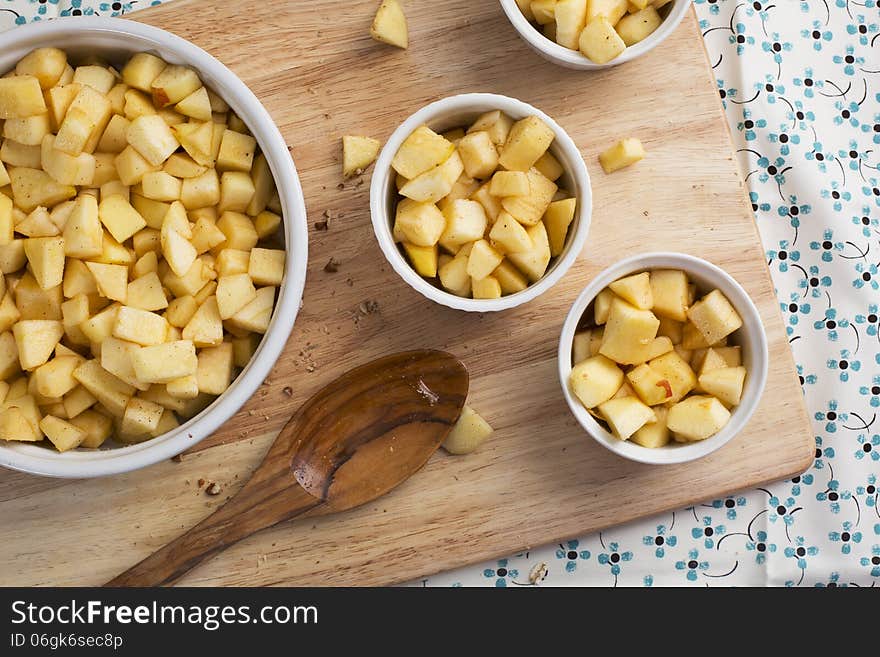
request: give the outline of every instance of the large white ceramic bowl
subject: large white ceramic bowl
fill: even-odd
[[[31,24],[3,34],[0,52],[0,73],[11,70],[19,59],[37,47],[52,46],[63,49],[71,55],[99,55],[113,62],[140,51],[151,52],[172,63],[188,65],[197,71],[205,84],[220,95],[247,125],[266,157],[277,185],[283,209],[286,253],[285,275],[270,325],[254,357],[225,392],[203,411],[174,430],[144,443],[125,446],[115,444],[100,450],[76,450],[64,453],[26,444],[0,444],[0,465],[31,473],[57,477],[80,478],[108,475],[134,470],[168,459],[191,447],[215,431],[233,416],[262,383],[282,351],[292,328],[301,302],[307,267],[307,226],[305,205],[298,176],[284,139],[268,113],[248,87],[220,62],[200,48],[169,32],[131,21],[112,18],[76,17]]]
[[[589,233],[592,205],[590,178],[579,150],[573,141],[557,122],[540,110],[522,101],[502,95],[486,93],[472,93],[448,97],[426,106],[405,120],[389,138],[378,157],[372,177],[370,196],[371,215],[375,235],[386,258],[398,274],[412,287],[431,300],[451,308],[476,312],[488,312],[505,310],[530,301],[547,291],[564,275],[581,253]],[[521,292],[490,300],[459,297],[431,284],[414,270],[393,239],[393,222],[398,196],[395,180],[396,174],[391,166],[392,160],[405,139],[419,126],[426,125],[438,132],[470,124],[481,114],[499,109],[516,120],[532,115],[540,117],[556,134],[550,150],[566,171],[556,184],[575,195],[578,199],[576,215],[570,227],[563,252],[553,260],[544,276]]]
[[[623,457],[647,464],[669,464],[687,462],[704,456],[722,447],[743,430],[759,404],[767,380],[768,350],[765,331],[757,310],[744,289],[728,274],[718,267],[702,259],[682,253],[661,252],[637,255],[626,259],[601,272],[584,290],[573,305],[564,323],[558,351],[558,366],[560,382],[569,407],[583,428],[600,444]],[[646,448],[632,442],[620,440],[603,427],[586,409],[571,391],[568,382],[572,367],[572,351],[574,336],[584,314],[599,292],[612,282],[622,277],[655,269],[682,269],[697,286],[698,296],[717,288],[727,297],[742,318],[743,326],[731,336],[731,343],[741,345],[744,365],[748,371],[740,404],[733,409],[729,422],[719,433],[703,441],[683,443],[672,442],[661,448]]]
[[[591,61],[579,51],[570,49],[560,45],[546,37],[527,20],[518,6],[516,0],[500,0],[504,12],[520,36],[534,51],[547,60],[567,68],[582,70],[595,70],[607,68],[621,64],[642,56],[668,37],[677,28],[690,6],[692,0],[675,0],[662,10],[668,12],[661,25],[643,41],[628,47],[620,56],[605,64],[598,64]]]

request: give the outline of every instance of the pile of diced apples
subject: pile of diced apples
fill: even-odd
[[[142,52],[131,57],[119,71],[99,60],[72,66],[63,50],[43,47],[28,54],[0,82],[0,331],[0,440],[37,442],[47,438],[60,452],[78,447],[97,448],[110,438],[133,444],[161,435],[201,410],[226,388],[252,356],[268,326],[284,269],[285,253],[282,247],[280,205],[268,164],[241,119],[190,70]]]
[[[542,278],[552,259],[562,253],[578,202],[555,183],[565,173],[561,164],[548,150],[556,135],[538,116],[528,116],[516,122],[501,111],[491,111],[480,116],[471,126],[438,134],[426,126],[419,127],[404,141],[392,162],[400,195],[393,230],[395,241],[399,242],[415,271],[454,295],[479,299],[494,299],[521,291]]]
[[[527,19],[537,24],[547,38],[569,49],[578,50],[593,62],[603,64],[615,59],[627,48],[645,39],[659,27],[663,20],[659,11],[673,0],[515,0]]]
[[[724,294],[715,288],[695,303],[696,286],[690,282],[686,273],[679,270],[655,270],[631,275],[616,281],[600,292],[593,303],[591,328],[576,334],[572,351],[573,367],[569,381],[571,391],[594,416],[606,423],[617,437],[650,448],[662,447],[673,439],[678,442],[699,441],[713,436],[728,423],[731,408],[739,405],[747,373],[742,364],[741,346],[728,343],[742,325],[741,318]]]

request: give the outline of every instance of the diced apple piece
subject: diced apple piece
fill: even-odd
[[[46,112],[47,108],[44,99],[39,79],[32,75],[16,75],[16,76],[0,78],[0,119],[10,119],[25,118]]]
[[[343,149],[343,174],[346,178],[361,174],[364,171],[374,162],[378,154],[381,144],[378,140],[368,137],[347,135],[342,137]]]
[[[27,118],[13,119],[8,119],[4,122],[3,129],[3,135],[5,138],[27,146],[31,146],[40,145],[44,137],[51,132],[50,117],[48,112],[44,112]]]
[[[738,367],[742,365],[742,355],[740,346],[734,346],[726,347],[717,346],[712,348],[725,362],[727,367]]]
[[[234,364],[233,359],[233,345],[227,341],[216,346],[203,349],[198,353],[198,366],[196,376],[200,393],[215,395],[220,395],[228,388],[232,378]]]
[[[192,340],[197,347],[215,346],[223,341],[223,326],[216,297],[212,295],[202,304],[184,328],[182,334],[183,340]],[[238,313],[243,313],[253,304],[261,299],[259,295]],[[238,318],[238,314],[232,318]],[[273,288],[262,288],[271,290]]]
[[[77,447],[83,442],[86,437],[87,433],[74,425],[52,415],[46,415],[40,422],[40,429],[49,439],[59,452],[63,452],[68,451]]]
[[[616,143],[615,145],[602,152],[599,156],[599,160],[602,167],[606,174],[609,174],[638,162],[645,157],[645,150],[640,140],[633,138],[625,138]]]
[[[5,380],[18,373],[21,368],[19,358],[17,342],[12,332],[6,331],[0,334],[0,379]]]
[[[746,368],[740,367],[724,367],[711,370],[700,375],[699,384],[701,390],[717,398],[728,407],[735,406],[740,403],[746,374]]]
[[[257,290],[257,296],[228,321],[236,328],[262,334],[266,332],[271,320],[275,297],[276,287],[264,287]],[[188,329],[192,321],[187,325]]]
[[[120,196],[112,196],[102,200],[98,208],[99,218],[101,222],[107,229],[116,241],[122,243],[147,225],[143,217],[134,209],[130,203]]]
[[[594,302],[594,320],[597,325],[602,325],[606,323],[610,312],[612,301],[617,297],[610,289],[606,288],[599,292]]]
[[[704,440],[714,435],[726,425],[730,417],[730,413],[719,400],[711,396],[694,395],[672,406],[669,410],[667,417],[667,424],[670,430],[687,440],[694,441]]]
[[[217,168],[221,170],[228,170],[250,172],[256,148],[256,140],[251,136],[227,129],[223,133],[219,153],[216,159]]]
[[[152,83],[166,67],[167,63],[163,60],[151,54],[145,52],[141,52],[133,55],[122,69],[121,74],[123,81],[128,85],[144,92],[150,93]]]
[[[201,82],[195,71],[184,66],[168,65],[154,78],[150,85],[150,90],[152,94],[154,104],[159,108],[178,103],[202,86]]]
[[[113,328],[113,335],[118,338],[145,346],[159,344],[166,340],[168,325],[164,318],[154,313],[129,306],[123,306],[119,308]]]
[[[432,278],[437,275],[438,257],[438,250],[437,245],[429,246],[418,246],[404,242],[400,244],[403,247],[409,261],[418,274],[424,277]],[[271,284],[279,285],[280,281]]]
[[[686,321],[687,317],[686,313],[688,308],[688,282],[687,275],[682,270],[653,270],[650,275],[650,284],[653,301],[652,309],[656,315],[680,322]]]
[[[502,295],[507,295],[516,293],[525,290],[528,285],[528,281],[510,262],[505,259],[491,274],[499,283],[501,289]]]
[[[498,159],[499,164],[507,170],[528,172],[541,156],[547,151],[555,136],[553,130],[542,120],[536,116],[528,116],[516,122],[512,127]],[[569,0],[562,0],[562,2],[569,2]]]
[[[465,405],[458,420],[443,443],[443,448],[451,454],[460,455],[473,452],[487,440],[493,433],[492,427],[470,406]]]
[[[468,128],[467,132],[470,133],[483,131],[487,133],[494,144],[499,147],[504,145],[508,137],[514,122],[508,115],[499,110],[494,110],[485,113],[478,117],[476,121]]]
[[[32,76],[37,79],[41,88],[46,91],[58,84],[67,67],[67,56],[64,51],[53,47],[36,48],[23,57],[16,65],[15,72],[17,76]]]
[[[666,400],[674,403],[684,398],[697,384],[697,378],[690,366],[677,352],[671,351],[648,362],[648,366],[670,385],[672,395]]]
[[[456,146],[426,126],[420,126],[402,144],[392,161],[392,168],[400,174],[409,180],[445,162],[452,154]]]
[[[62,285],[65,259],[63,238],[46,237],[44,238],[32,238],[26,239],[24,245],[25,253],[34,277],[41,288],[45,290]]]
[[[81,362],[80,358],[73,356],[56,357],[40,366],[34,371],[32,376],[37,392],[44,397],[61,397],[69,392],[79,384],[73,377],[73,372]]]
[[[12,328],[22,370],[33,370],[47,361],[64,333],[63,325],[60,321],[52,320],[21,320]]]
[[[107,298],[124,303],[127,298],[128,268],[123,265],[115,265],[93,262],[86,262],[86,265],[91,273],[97,286],[98,293]]]
[[[370,29],[370,35],[374,40],[403,49],[408,48],[408,31],[406,19],[402,9],[397,0],[382,0]]]
[[[473,242],[460,249],[456,256],[450,260],[443,262],[442,257],[438,262],[438,274],[442,287],[447,291],[461,297],[467,297],[471,296],[471,278],[467,272],[469,258]]]
[[[555,21],[555,6],[558,0],[533,0],[530,7],[535,21],[542,26]]]
[[[161,235],[162,254],[171,269],[177,276],[183,276],[190,270],[198,255],[194,246],[172,225],[168,223],[166,216],[166,221],[163,225]]]
[[[525,253],[530,251],[533,247],[533,243],[526,229],[507,212],[502,211],[489,233],[489,237],[492,241],[493,245],[498,246],[506,253]]]
[[[645,361],[651,345],[655,338],[659,322],[655,316],[648,310],[639,309],[619,298],[614,298],[611,303],[600,353],[619,363],[626,364],[637,364]]]
[[[507,197],[502,199],[502,207],[518,221],[530,227],[540,222],[553,199],[554,195],[558,189],[556,184],[546,178],[535,169],[530,169],[527,174],[529,179],[530,191],[528,196]]]
[[[715,344],[742,326],[742,319],[730,302],[717,288],[708,294],[688,309],[687,314],[688,318],[699,331],[706,342],[710,345]]]
[[[574,218],[577,202],[576,198],[568,198],[550,203],[545,212],[543,219],[548,235],[551,253],[552,257],[560,256],[563,251],[569,227]]]
[[[199,394],[198,381],[196,375],[189,375],[171,381],[166,384],[166,390],[168,394],[179,399],[183,399],[187,400],[196,398]]]
[[[473,299],[499,299],[502,295],[501,287],[498,280],[494,277],[490,275],[478,280],[472,279],[471,283],[472,295]]]
[[[642,364],[627,373],[627,378],[631,386],[642,401],[650,406],[664,403],[672,398],[673,392],[671,383],[647,364]]]
[[[257,244],[259,237],[250,218],[243,214],[235,212],[227,211],[222,214],[217,223],[217,227],[223,232],[226,237],[226,241],[223,245],[223,249],[251,250]]]
[[[491,179],[489,192],[493,195],[498,197],[515,196],[523,196],[528,195],[530,190],[529,179],[525,172],[519,171],[512,171],[500,170],[495,172]]]
[[[588,59],[597,64],[605,64],[616,58],[626,50],[626,44],[616,32],[611,22],[604,16],[599,16],[586,24],[575,44],[570,47],[579,49]]]
[[[643,40],[651,34],[659,27],[663,20],[653,6],[647,5],[639,11],[625,16],[615,25],[615,29],[621,38],[627,46],[631,46]]]
[[[639,309],[646,310],[650,310],[653,305],[653,299],[650,281],[650,275],[647,271],[642,273],[626,277],[613,282],[608,286],[612,291],[620,297]]]
[[[458,144],[458,151],[464,166],[464,170],[469,177],[476,179],[484,179],[489,177],[498,166],[499,160],[497,149],[487,131],[469,132]]]
[[[398,204],[396,214],[395,227],[405,241],[418,246],[432,246],[438,242],[445,228],[444,216],[434,204],[418,202],[411,199],[402,199]]]
[[[58,233],[58,227],[52,222],[50,213],[44,207],[39,206],[23,219],[14,226],[16,232],[29,237],[45,237],[56,236]]]
[[[121,425],[121,433],[133,436],[137,436],[155,431],[165,410],[162,406],[153,402],[134,397],[129,400],[125,409]]]
[[[203,123],[194,123],[178,124],[172,129],[176,137],[186,152],[197,166],[210,167],[214,166],[214,160],[212,143],[214,131],[213,122],[208,121]],[[183,178],[194,177],[196,176],[181,176]]]
[[[668,411],[666,407],[659,406],[653,409],[656,417],[656,421],[645,424],[631,436],[631,441],[644,447],[649,448],[658,448],[670,443],[670,433],[666,423]]]
[[[256,297],[256,291],[250,276],[246,274],[229,275],[218,278],[216,293],[218,309],[221,319],[229,319]]]
[[[433,169],[429,170],[410,180],[399,190],[401,195],[420,202],[436,203],[450,192],[464,170],[462,159],[458,152],[454,152],[447,160]]]
[[[92,195],[80,194],[75,201],[72,211],[65,224],[63,235],[64,251],[65,255],[75,258],[86,258],[98,256],[102,253],[103,237],[103,231],[99,217],[99,209],[97,201]]]
[[[535,225],[529,226],[526,230],[534,246],[528,251],[520,253],[511,253],[507,256],[511,263],[533,283],[538,281],[545,273],[551,257],[548,236],[543,222],[539,222]]]
[[[149,199],[166,202],[177,201],[180,197],[182,185],[181,180],[172,176],[164,171],[156,171],[146,173],[143,178],[141,184],[144,196]]]
[[[176,379],[196,374],[198,364],[195,346],[191,340],[183,340],[142,347],[133,352],[131,358],[135,374],[139,381],[147,383],[167,383]]]
[[[30,212],[39,206],[50,207],[76,196],[75,186],[58,183],[44,171],[38,169],[23,167],[16,167],[9,171],[12,195],[15,205],[24,212]]]
[[[464,244],[481,239],[486,231],[487,223],[487,218],[483,207],[476,201],[464,199],[457,199],[447,205],[443,211],[443,217],[445,221],[445,227],[439,239],[440,245],[449,252],[454,253]]]
[[[472,193],[470,199],[480,203],[484,210],[489,221],[494,222],[497,218],[502,210],[501,199],[490,194],[490,184],[486,183]]]
[[[484,278],[492,273],[502,261],[504,256],[496,250],[485,240],[480,240],[475,242],[468,258],[467,272],[470,277],[477,280]]]
[[[159,278],[155,271],[151,271],[128,283],[127,289],[126,302],[129,306],[146,311],[157,311],[168,307],[168,301]]]
[[[578,362],[572,369],[569,379],[569,385],[573,394],[589,409],[600,405],[613,397],[624,381],[624,373],[613,361],[601,355],[597,355]]]
[[[180,145],[170,128],[160,115],[142,115],[131,121],[127,131],[127,142],[148,162],[154,166],[161,166],[167,159]]]
[[[212,115],[211,105],[207,90],[203,86],[187,96],[175,106],[176,111],[186,116],[203,121],[212,121]]]
[[[150,384],[139,381],[133,368],[132,358],[134,353],[140,348],[138,344],[126,340],[122,340],[112,336],[108,336],[101,342],[100,355],[100,363],[102,368],[122,381],[140,390],[147,390]]]
[[[626,396],[609,400],[599,405],[598,410],[601,415],[608,423],[613,433],[622,440],[627,440],[638,430],[649,422],[655,422],[657,418],[653,410],[642,402],[635,396]]]
[[[587,0],[587,14],[586,21],[587,23],[600,16],[605,16],[612,25],[616,25],[619,20],[627,14],[628,0]]]
[[[80,413],[70,418],[69,423],[77,427],[85,433],[85,437],[80,445],[82,447],[95,449],[99,447],[110,437],[113,428],[111,418],[91,410],[85,410]]]
[[[136,185],[140,183],[146,173],[157,169],[148,162],[132,146],[126,146],[116,157],[114,161],[118,175],[122,183],[128,186]]]

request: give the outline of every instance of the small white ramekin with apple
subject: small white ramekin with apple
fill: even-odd
[[[590,177],[576,144],[551,117],[522,101],[499,95],[481,93],[454,96],[432,103],[407,119],[390,137],[377,161],[371,184],[371,212],[375,235],[388,262],[406,282],[429,299],[450,307],[474,312],[499,311],[533,300],[555,284],[579,256],[588,235],[591,213]]]
[[[537,53],[549,61],[568,68],[584,70],[595,70],[628,62],[648,52],[669,36],[679,25],[690,5],[690,0],[500,0],[504,12],[522,39]]]
[[[756,307],[741,286],[727,272],[704,260],[682,253],[652,253],[631,257],[601,272],[580,295],[568,314],[561,335],[558,356],[559,377],[566,401],[581,425],[597,442],[623,457],[645,463],[668,464],[693,460],[715,451],[740,433],[758,406],[767,377],[768,357],[766,335]]]

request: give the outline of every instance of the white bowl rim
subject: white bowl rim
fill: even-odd
[[[588,237],[592,212],[592,192],[589,174],[579,149],[567,132],[553,119],[543,111],[523,101],[503,95],[490,93],[467,93],[446,97],[426,105],[406,119],[391,135],[377,159],[371,181],[370,205],[373,228],[380,247],[391,266],[408,284],[430,300],[454,309],[475,312],[495,312],[515,307],[533,300],[548,290],[560,280],[580,255]],[[551,270],[538,281],[520,292],[490,300],[459,297],[436,287],[416,273],[394,242],[386,191],[393,181],[391,161],[402,143],[418,126],[438,121],[446,115],[459,112],[481,112],[499,109],[515,118],[537,115],[552,128],[555,134],[554,142],[573,166],[565,171],[571,178],[578,198],[577,227],[562,254],[556,258]]]
[[[568,406],[585,431],[597,442],[613,452],[630,460],[648,464],[678,464],[701,458],[721,448],[742,431],[759,405],[767,379],[769,357],[766,334],[757,309],[749,296],[738,282],[723,269],[699,257],[679,252],[652,252],[634,255],[618,262],[599,273],[587,286],[573,304],[563,325],[557,354],[560,384]],[[618,278],[641,270],[677,268],[699,277],[712,280],[728,298],[743,318],[742,336],[757,365],[749,370],[741,404],[735,408],[727,425],[717,434],[702,441],[659,448],[647,448],[628,441],[622,441],[603,428],[570,391],[568,381],[572,369],[571,352],[575,332],[582,316],[599,291]]]
[[[245,84],[228,68],[201,48],[170,32],[129,20],[106,17],[70,17],[35,23],[16,28],[3,35],[5,52],[56,44],[59,39],[81,35],[104,33],[120,40],[131,38],[138,44],[152,44],[152,48],[118,46],[121,51],[140,49],[170,52],[169,59],[177,59],[195,68],[215,89],[219,80],[223,89],[216,89],[248,126],[269,162],[282,204],[286,251],[285,274],[269,327],[252,359],[226,391],[201,412],[172,431],[142,443],[103,450],[78,450],[62,453],[30,445],[0,446],[0,466],[33,474],[65,478],[82,478],[112,475],[142,468],[171,458],[196,444],[213,433],[232,417],[260,386],[284,349],[300,307],[305,283],[308,255],[308,234],[305,201],[296,169],[283,137],[268,112]]]
[[[514,0],[499,0],[504,12],[515,29],[531,48],[547,59],[568,68],[584,70],[595,70],[607,68],[625,63],[646,54],[669,36],[678,27],[691,4],[690,0],[673,0],[674,4],[660,26],[644,40],[627,48],[620,56],[604,64],[597,64],[579,52],[560,45],[547,38],[528,21]]]

